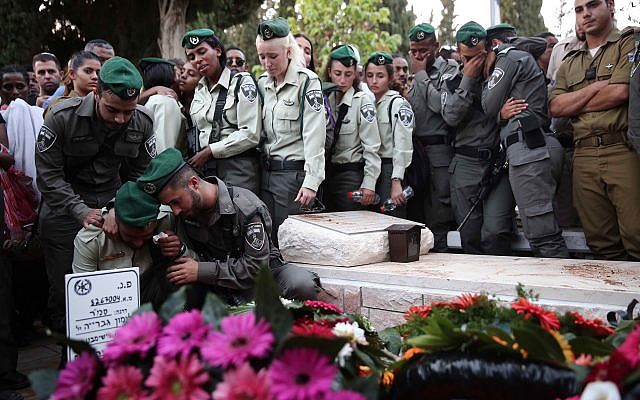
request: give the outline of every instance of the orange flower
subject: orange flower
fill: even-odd
[[[368,377],[372,372],[371,368],[366,366],[361,365],[359,366],[358,367],[358,375],[361,377]]]
[[[578,327],[586,329],[592,332],[595,336],[601,337],[608,336],[614,333],[614,329],[605,325],[603,321],[599,319],[587,319],[583,317],[580,313],[576,312],[570,312],[574,320],[574,324]]]
[[[544,329],[551,330],[558,330],[560,326],[559,320],[554,312],[548,311],[537,305],[532,304],[525,298],[519,296],[518,300],[511,304],[512,309],[516,310],[518,314],[524,314],[525,319],[529,319],[533,317],[537,318],[540,324]]]
[[[402,359],[407,360],[411,358],[417,354],[423,353],[426,351],[425,350],[420,348],[414,347],[413,347],[409,349],[403,354]]]
[[[382,376],[382,383],[386,388],[391,387],[391,386],[393,383],[394,378],[394,374],[390,371],[385,371]]]
[[[459,310],[463,310],[476,304],[481,295],[479,294],[463,293],[465,294],[460,295],[457,300],[451,302],[451,306]]]
[[[409,321],[410,320],[415,316],[417,316],[421,318],[425,318],[429,316],[431,312],[431,306],[429,305],[425,305],[421,306],[412,306],[409,308],[407,312],[404,316],[405,320]]]
[[[504,340],[503,340],[496,336],[492,336],[492,339],[497,343],[503,346],[507,346],[508,344],[508,342]]]

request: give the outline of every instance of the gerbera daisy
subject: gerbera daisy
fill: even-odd
[[[511,304],[511,307],[519,314],[524,314],[524,319],[529,319],[533,317],[537,318],[540,324],[544,329],[551,330],[558,330],[560,326],[559,320],[554,312],[545,310],[540,306],[532,304],[525,298],[519,296],[518,300]]]
[[[455,300],[450,303],[453,308],[460,310],[464,310],[476,304],[478,300],[482,295],[479,294],[463,293]]]
[[[310,336],[328,338],[334,338],[335,336],[332,331],[332,328],[318,324],[312,323],[310,324],[298,325],[294,325],[291,330],[291,334],[302,336]]]
[[[57,380],[55,392],[51,397],[52,400],[83,400],[89,392],[93,389],[97,368],[97,359],[90,353],[84,352],[76,359],[67,363],[65,367],[60,373]]]
[[[425,318],[429,316],[431,312],[431,308],[432,309],[430,305],[424,305],[422,306],[411,306],[408,310],[406,314],[404,316],[405,320],[409,321],[410,320],[414,317]]]
[[[268,323],[263,320],[256,323],[254,312],[248,312],[243,314],[227,316],[221,321],[221,332],[214,331],[210,333],[208,338],[201,350],[202,357],[212,366],[221,366],[226,368],[231,365],[238,366],[246,361],[250,357],[261,358],[266,356],[270,351],[275,339],[270,330]]]
[[[147,312],[131,317],[125,325],[116,330],[113,340],[103,352],[103,361],[108,365],[112,365],[121,361],[124,357],[134,354],[145,357],[149,351],[156,343],[158,337],[161,331],[161,321],[155,313],[151,312]]]
[[[599,337],[610,336],[614,331],[614,329],[605,325],[603,321],[599,319],[587,319],[583,317],[580,313],[576,312],[570,312],[571,316],[573,317],[573,321],[576,326],[591,331],[595,335]]]
[[[303,304],[308,307],[318,311],[330,314],[340,314],[342,313],[341,309],[337,306],[333,304],[321,301],[315,300],[306,300]]]
[[[311,400],[320,399],[330,391],[331,385],[337,371],[336,367],[330,363],[330,359],[313,349],[303,348],[287,349],[278,359],[274,360],[270,368],[269,373],[272,382],[271,393],[279,400]]]
[[[213,393],[213,400],[245,400],[249,399],[256,400],[270,400],[274,398],[269,392],[269,378],[266,370],[262,370],[256,373],[247,362],[236,369],[227,371],[224,375],[224,380],[217,385],[216,389]]]
[[[201,387],[208,382],[209,377],[203,366],[195,355],[185,357],[181,357],[177,360],[171,359],[167,359],[161,356],[156,356],[149,376],[146,381],[146,385],[152,389],[150,399],[169,400],[206,400],[210,398],[209,394]]]
[[[628,335],[622,345],[618,347],[615,351],[621,354],[624,359],[627,360],[629,366],[634,369],[640,367],[640,325],[636,325],[635,329],[630,333]]]
[[[102,378],[102,382],[103,386],[98,390],[97,398],[103,400],[142,400],[147,398],[148,394],[142,389],[143,375],[138,368],[130,366],[118,366],[108,370],[107,375]]]
[[[368,343],[365,337],[365,333],[363,329],[359,328],[358,322],[354,321],[353,323],[348,323],[342,322],[335,325],[332,331],[335,336],[339,337],[343,337],[347,339],[352,342],[363,345],[367,345]]]
[[[199,349],[206,338],[211,329],[205,322],[201,314],[197,309],[192,311],[179,313],[171,319],[168,325],[163,330],[158,342],[157,354],[169,357],[174,357],[178,355],[187,356],[194,349]]]

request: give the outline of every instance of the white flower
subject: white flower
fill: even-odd
[[[617,387],[614,383],[607,381],[608,382],[598,381],[587,384],[579,400],[621,400],[621,397]]]
[[[336,324],[331,332],[338,337],[343,337],[348,339],[352,342],[359,343],[357,344],[367,345],[368,343],[365,337],[365,331],[358,326],[358,322],[353,322],[352,324],[344,322]]]
[[[346,359],[350,357],[353,352],[353,347],[352,349],[351,343],[346,343],[339,352],[336,357],[340,366],[345,368],[346,363]]]
[[[280,297],[280,300],[282,304],[286,307],[293,303],[293,300],[288,299],[286,298]]]

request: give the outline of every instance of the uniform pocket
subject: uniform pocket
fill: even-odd
[[[134,143],[129,143],[120,141],[116,141],[114,148],[114,154],[120,156],[131,158],[137,158],[139,151],[140,144]]]
[[[280,135],[284,135],[293,134],[297,132],[299,127],[299,108],[296,107],[278,106],[274,113],[274,119],[273,124],[276,134]]]
[[[558,232],[559,228],[553,211],[553,207],[551,202],[545,202],[547,203],[534,204],[526,208],[519,208],[524,231],[527,238],[539,238],[552,235]]]

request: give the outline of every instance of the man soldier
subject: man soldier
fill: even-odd
[[[640,157],[627,144],[629,86],[632,67],[634,63],[634,44],[633,29],[622,34],[614,28],[614,0],[575,0],[576,23],[585,31],[586,41],[582,47],[566,56],[556,75],[556,85],[552,92],[550,110],[554,117],[572,117],[574,145],[573,184],[574,202],[582,223],[588,245],[597,258],[610,259],[640,258]]]
[[[151,162],[144,175],[137,180],[143,190],[157,198],[161,203],[170,206],[173,212],[180,220],[179,229],[184,229],[186,245],[197,253],[200,261],[187,257],[176,258],[176,265],[169,268],[168,279],[175,284],[192,283],[196,281],[222,289],[248,299],[261,265],[268,265],[286,298],[302,299],[316,299],[319,288],[319,279],[313,273],[285,262],[270,236],[272,222],[266,207],[251,191],[240,187],[227,186],[221,179],[214,177],[200,178],[193,168],[184,162],[179,151],[175,149],[167,149]]]
[[[249,72],[249,70],[245,54],[241,48],[237,47],[229,47],[226,51],[226,62],[227,66],[230,70],[232,76],[239,72]]]
[[[488,116],[484,114],[481,103],[482,91],[482,76],[486,54],[486,31],[476,22],[472,21],[463,25],[456,34],[458,49],[464,67],[456,76],[446,79],[441,98],[443,119],[448,125],[455,128],[455,134],[453,139],[454,155],[449,169],[451,176],[451,201],[456,223],[460,224],[468,213],[480,192],[480,185],[484,175],[501,156],[499,129],[497,125],[497,118],[492,115]],[[514,200],[506,173],[499,172],[499,181],[490,187],[481,189],[490,191],[488,197],[479,203],[460,232],[462,247],[466,253],[501,255],[511,255],[510,244],[513,232]]]
[[[394,79],[401,84],[402,88],[400,92],[405,98],[408,94],[407,92],[409,88],[408,79],[409,73],[407,60],[403,56],[399,54],[394,54],[393,59]]]
[[[444,80],[456,75],[458,66],[454,60],[446,60],[438,56],[440,46],[436,39],[434,27],[423,22],[409,30],[411,69],[415,75],[408,97],[415,115],[414,146],[422,145],[428,157],[428,166],[413,165],[409,168],[423,168],[429,171],[430,181],[423,187],[413,187],[416,194],[408,203],[408,219],[424,222],[433,231],[435,239],[434,251],[447,251],[446,239],[447,231],[455,227],[450,201],[450,186],[448,168],[452,158],[452,152],[449,128],[442,117],[440,98]]]
[[[534,256],[567,258],[569,254],[554,212],[553,202],[562,166],[563,150],[557,140],[549,131],[546,82],[544,73],[530,53],[518,49],[504,42],[513,36],[513,29],[502,26],[488,32],[487,57],[485,64],[485,75],[487,79],[483,85],[482,104],[485,114],[499,120],[501,141],[506,150],[509,167],[508,173],[511,186],[522,221],[524,234],[528,240]],[[524,102],[512,102],[513,98]]]
[[[121,184],[119,172],[122,166],[128,166],[129,179],[135,179],[143,173],[150,159],[155,156],[155,139],[153,135],[152,118],[143,107],[137,105],[142,79],[134,65],[126,59],[115,57],[104,63],[100,73],[97,92],[83,97],[72,98],[55,105],[47,115],[37,139],[35,160],[37,169],[37,185],[43,199],[40,215],[40,228],[43,251],[50,287],[49,302],[50,314],[54,329],[63,329],[65,316],[64,275],[71,272],[74,238],[79,230],[92,224],[98,226],[102,224],[101,208],[114,197]]]

